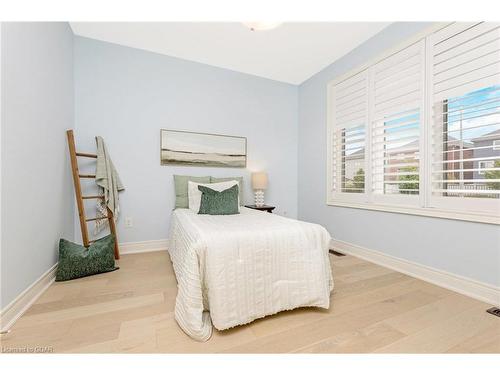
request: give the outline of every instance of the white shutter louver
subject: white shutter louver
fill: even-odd
[[[413,45],[390,56],[373,66],[372,73],[371,142],[372,189],[375,199],[383,195],[400,195],[399,200],[408,198],[408,195],[419,195],[420,160],[419,153],[421,142],[421,120],[423,113],[423,99],[425,76],[425,45],[423,40]]]
[[[333,100],[331,104],[331,114],[333,126],[331,134],[332,170],[331,187],[334,195],[345,193],[365,193],[365,174],[366,121],[368,104],[367,93],[367,72],[363,71],[344,80],[333,87]]]
[[[432,63],[430,77],[432,84],[432,123],[430,147],[432,159],[431,174],[431,200],[433,206],[442,207],[448,205],[443,200],[452,201],[458,198],[465,198],[469,201],[474,201],[474,209],[491,208],[487,198],[500,198],[500,151],[494,146],[500,139],[500,23],[454,23],[433,34],[430,39],[432,55]],[[480,197],[483,202],[476,202]]]

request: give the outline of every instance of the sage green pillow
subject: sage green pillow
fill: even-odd
[[[188,197],[188,182],[191,181],[199,183],[210,183],[210,176],[198,177],[194,176],[190,176],[174,175],[175,195],[176,197],[175,208],[189,208]]]
[[[220,215],[231,215],[239,213],[238,198],[238,186],[234,185],[227,189],[220,192],[201,185],[197,187],[202,193],[199,214]]]
[[[243,194],[243,177],[227,177],[219,178],[211,176],[210,179],[210,183],[214,183],[230,181],[234,180],[238,181],[239,189],[239,199],[240,205],[244,205]]]
[[[94,242],[87,248],[81,245],[68,241],[64,239],[60,239],[59,246],[59,261],[56,274],[56,281],[64,281],[116,270],[115,264],[114,253],[115,237],[111,234]]]

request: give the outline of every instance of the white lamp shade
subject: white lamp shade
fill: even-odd
[[[263,172],[255,172],[257,173],[252,173],[251,177],[252,179],[252,185],[253,189],[258,190],[263,190],[267,189],[268,184],[268,180],[267,173]]]

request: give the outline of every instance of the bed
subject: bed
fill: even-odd
[[[268,213],[241,207],[239,215],[199,215],[188,209],[173,210],[168,247],[178,285],[175,309],[175,319],[184,332],[197,341],[208,341],[212,332],[212,325],[220,331],[251,322],[256,319],[283,311],[305,306],[328,308],[333,282],[328,255],[330,235],[322,226],[295,220]]]

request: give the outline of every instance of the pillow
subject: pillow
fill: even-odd
[[[56,281],[63,281],[116,270],[115,263],[114,255],[115,237],[111,234],[92,243],[88,248],[60,238],[59,247],[59,261],[56,273]]]
[[[219,192],[208,187],[199,185],[198,188],[202,193],[199,214],[220,215],[231,215],[239,213],[238,196],[238,186],[235,185],[223,191]]]
[[[189,208],[188,199],[188,181],[192,181],[200,183],[210,183],[210,176],[200,177],[192,176],[188,176],[174,175],[175,195],[176,197],[175,208]]]
[[[210,183],[215,183],[229,181],[235,180],[238,181],[239,187],[239,204],[242,205],[244,204],[243,193],[243,177],[227,177],[219,178],[211,176],[210,179]]]
[[[191,181],[188,182],[188,195],[189,209],[197,213],[199,212],[202,193],[198,188],[198,186],[203,186],[208,187],[219,192],[238,184],[238,181],[234,180],[231,181],[207,184],[202,184]],[[238,203],[239,206],[239,200]]]

